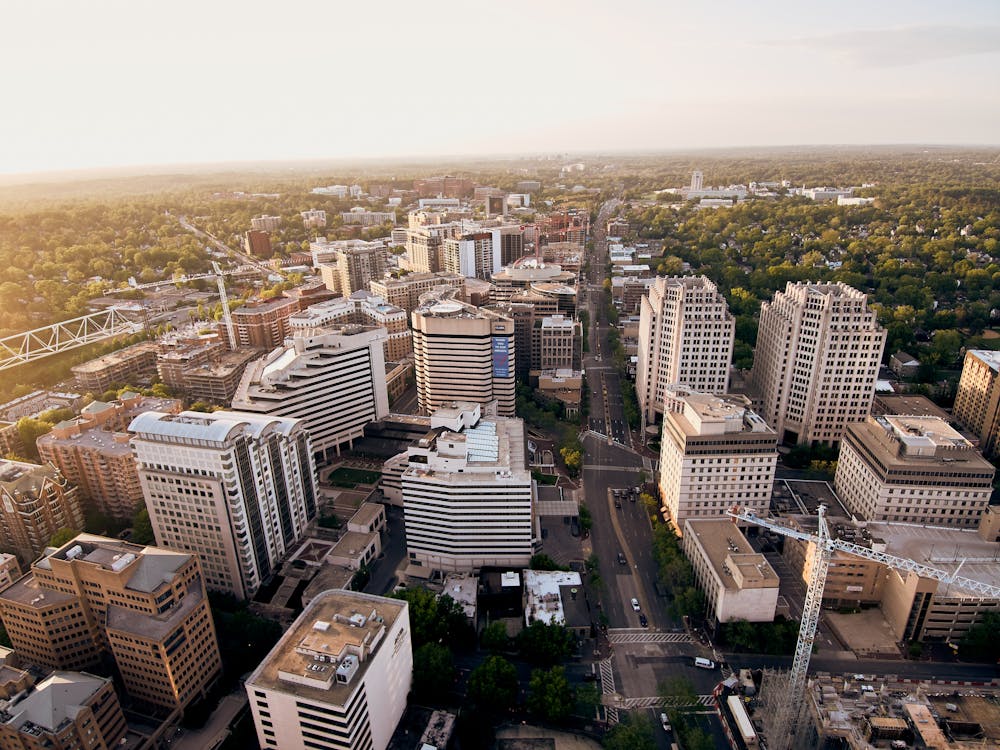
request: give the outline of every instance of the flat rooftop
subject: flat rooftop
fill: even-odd
[[[158,351],[158,344],[151,342],[143,342],[88,361],[72,367],[70,371],[82,373],[98,371],[114,364],[125,362],[138,357]]]
[[[1000,351],[984,350],[970,350],[966,353],[978,359],[986,365],[990,367],[994,372],[1000,372]]]
[[[538,621],[548,624],[566,625],[566,616],[561,593],[563,586],[579,587],[581,599],[583,595],[581,575],[574,571],[539,571],[524,569],[525,619],[527,623]]]
[[[342,706],[366,671],[374,651],[383,646],[391,648],[393,644],[383,644],[381,640],[407,606],[403,601],[343,590],[331,590],[318,595],[295,621],[246,682],[258,687],[278,691],[315,702]],[[356,667],[348,684],[337,681],[336,672],[345,666]]]
[[[949,422],[952,418],[949,413],[924,396],[919,395],[887,394],[875,396],[875,404],[884,410],[884,414],[938,417]]]
[[[779,577],[762,554],[756,553],[732,520],[728,519],[689,519],[684,523],[688,529],[685,534],[693,534],[719,579],[727,590],[735,591],[754,588],[778,588]]]

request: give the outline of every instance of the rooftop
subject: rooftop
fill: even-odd
[[[296,620],[247,681],[248,685],[289,693],[304,699],[326,704],[343,705],[368,667],[371,655],[379,648],[386,632],[403,613],[407,605],[403,601],[343,590],[330,590],[318,595]]]
[[[995,372],[1000,372],[1000,351],[984,350],[968,350],[966,355],[976,358],[989,367]]]
[[[562,587],[579,587],[582,597],[582,581],[579,573],[574,571],[538,571],[527,569],[523,571],[524,578],[525,618],[526,625],[536,620],[548,624],[566,625],[566,617],[561,593]]]
[[[135,357],[148,353],[157,353],[158,345],[154,342],[142,342],[71,367],[72,372],[94,372],[116,363],[125,362]]]
[[[475,621],[479,577],[469,573],[449,573],[444,577],[442,594],[447,595],[461,606],[465,615],[471,620]]]
[[[734,591],[757,588],[778,588],[778,576],[762,554],[756,553],[731,519],[687,519],[685,535],[693,534],[716,574],[726,589]]]
[[[27,734],[37,734],[33,727],[39,727],[48,732],[55,732],[74,719],[82,706],[109,683],[110,679],[79,672],[54,672],[36,685],[35,689],[22,699],[0,712],[0,721]]]

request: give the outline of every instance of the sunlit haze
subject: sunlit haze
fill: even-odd
[[[797,144],[890,143],[996,144],[1000,110],[1000,2],[691,3],[626,0],[615,2],[501,2],[169,2],[35,0],[6,4],[0,62],[4,84],[0,139],[0,173],[128,165],[227,161],[523,153]]]

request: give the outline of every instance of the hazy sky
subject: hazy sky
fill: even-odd
[[[406,0],[161,1],[131,0],[34,0],[4,4],[0,48],[0,173],[159,163],[279,159],[841,143],[1000,143],[1000,2],[880,0],[826,2],[621,0],[505,0],[501,2]]]

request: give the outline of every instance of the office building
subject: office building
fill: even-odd
[[[454,300],[450,289],[440,294],[430,294],[411,315],[418,400],[421,413],[428,414],[453,401],[462,401],[482,404],[488,413],[503,416],[514,416],[516,352],[513,321],[499,314]]]
[[[16,651],[23,660],[51,669],[85,669],[99,664],[104,656],[110,654],[130,698],[169,709],[182,708],[205,693],[222,669],[214,626],[197,555],[84,534],[56,549],[51,548],[31,566],[30,572],[0,594],[0,615]]]
[[[116,386],[135,385],[151,377],[156,371],[156,358],[159,346],[153,342],[142,342],[74,366],[70,368],[76,385],[81,391],[100,394]]]
[[[784,292],[776,293],[773,300],[762,304],[757,343],[750,380],[763,402],[762,415],[775,430],[783,443],[837,445],[848,423],[862,421],[869,415],[887,332],[878,325],[875,311],[869,308],[864,294],[844,284],[796,283],[789,282]]]
[[[312,748],[335,748],[345,750],[385,750],[406,708],[413,663],[408,605],[405,601],[345,590],[328,590],[313,599],[245,683],[260,747],[284,750],[308,750]]]
[[[506,267],[493,273],[490,279],[493,285],[490,296],[491,303],[509,302],[515,294],[533,291],[539,284],[549,284],[570,289],[575,297],[576,273],[565,270],[560,265],[539,262],[534,258],[524,258],[514,265]]]
[[[642,298],[640,314],[636,392],[643,418],[647,422],[653,422],[663,411],[664,390],[669,385],[679,383],[705,393],[723,394],[727,391],[735,331],[735,321],[723,296],[706,276],[694,277],[657,277],[650,287],[648,295]]]
[[[289,325],[294,335],[300,330],[348,324],[379,327],[385,329],[387,335],[384,344],[384,358],[386,362],[397,362],[412,356],[412,338],[409,326],[409,315],[404,309],[388,303],[380,297],[365,291],[358,291],[347,297],[338,298],[312,306],[290,318]]]
[[[997,454],[1000,429],[1000,352],[985,350],[970,350],[966,352],[953,410],[954,417],[960,424],[978,438],[984,455],[993,456]]]
[[[739,620],[754,622],[770,622],[774,619],[779,590],[779,578],[762,553],[756,553],[740,531],[729,519],[689,519],[684,522],[683,550],[692,564],[696,585],[704,592],[706,609],[705,615],[709,622],[724,623]]]
[[[312,209],[300,212],[301,217],[305,228],[325,228],[327,220],[326,211],[319,209]]]
[[[350,325],[337,328],[299,329],[279,348],[248,366],[233,401],[233,409],[300,420],[310,434],[312,450],[325,456],[344,447],[352,447],[354,440],[363,437],[365,425],[386,416],[389,412],[383,350],[386,334],[385,329]]]
[[[699,191],[703,190],[703,172],[698,170],[693,171],[690,186],[690,191]]]
[[[62,528],[79,529],[83,527],[84,518],[78,489],[68,483],[59,470],[49,464],[41,465],[11,460],[0,459],[0,547],[17,555],[22,564],[28,564],[44,550],[52,536]]]
[[[835,485],[839,498],[853,515],[864,520],[940,525],[974,529],[989,503],[995,469],[971,444],[942,419],[935,417],[898,416],[878,416],[847,425],[841,445],[835,480]]]
[[[126,722],[111,679],[80,672],[54,672],[30,689],[17,694],[0,709],[0,746],[7,750],[25,750],[77,748],[89,750],[113,750],[126,742]]]
[[[387,250],[381,242],[369,242],[365,243],[354,243],[348,247],[340,247],[335,251],[333,263],[325,262],[319,264],[321,275],[327,288],[346,297],[359,290],[368,291],[370,282],[383,279],[387,268]]]
[[[179,400],[146,397],[133,393],[123,393],[119,400],[109,403],[94,401],[82,410],[79,417],[57,423],[50,432],[39,437],[36,442],[40,459],[55,466],[69,483],[77,488],[82,503],[113,518],[128,519],[132,517],[143,496],[126,429],[132,418],[146,411],[180,412],[182,405]]]
[[[316,475],[309,435],[301,421],[242,412],[220,411],[208,414],[184,411],[179,416],[150,411],[135,418],[129,428],[146,505],[158,545],[198,553],[207,588],[245,599],[252,596],[281,560],[300,540],[307,524],[316,515]]]
[[[441,248],[442,270],[449,273],[456,273],[469,278],[489,279],[492,273],[499,268],[499,253],[494,254],[493,237],[489,232],[479,231],[443,239]]]
[[[238,347],[272,349],[281,345],[288,333],[288,318],[300,310],[300,303],[298,299],[287,296],[280,296],[271,300],[251,303],[232,310],[231,316]]]
[[[582,339],[582,324],[562,315],[553,315],[534,320],[531,351],[531,371],[563,369],[571,370],[580,368]]]
[[[534,484],[526,465],[524,424],[520,419],[482,418],[480,404],[457,403],[431,413],[431,430],[415,445],[408,448],[407,466],[401,477],[407,548],[411,565],[427,570],[468,571],[487,566],[527,566],[533,552],[534,530],[533,512]]]
[[[251,218],[251,229],[257,231],[268,232],[277,231],[281,226],[281,216],[265,215]]]
[[[270,259],[274,253],[269,233],[265,231],[253,230],[249,230],[244,233],[243,242],[243,248],[246,253],[256,258],[266,259]]]
[[[369,284],[370,291],[390,304],[403,309],[409,314],[420,304],[420,296],[439,287],[447,286],[456,289],[456,298],[465,298],[465,278],[458,274],[428,272],[407,274],[397,278],[384,278],[378,281],[374,280]]]
[[[682,534],[687,518],[721,518],[736,504],[763,516],[768,509],[777,462],[777,437],[774,431],[738,397],[719,397],[706,394],[690,393],[679,398],[679,410],[668,410],[664,416],[661,443],[659,480],[660,496],[675,529]]]
[[[407,230],[406,248],[410,268],[417,273],[427,272],[435,273],[444,271],[443,244],[445,239],[456,237],[463,233],[464,229],[462,222],[449,222],[451,223],[422,225]]]
[[[515,351],[521,353],[532,352],[535,323],[540,314],[535,304],[515,302],[505,302],[503,303],[491,303],[480,308],[513,320],[514,326],[514,339]],[[532,356],[518,356],[515,361],[514,368],[516,377],[523,382],[527,382],[532,366]],[[550,310],[555,313],[555,305]]]

